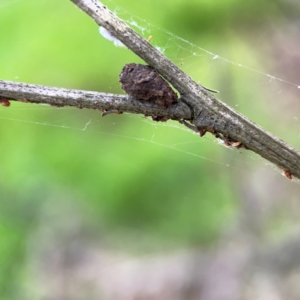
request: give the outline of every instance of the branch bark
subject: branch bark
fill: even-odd
[[[181,100],[185,101],[192,109],[192,123],[196,126],[199,131],[209,131],[226,140],[241,143],[244,147],[257,153],[283,170],[287,176],[292,175],[300,180],[300,153],[295,149],[249,120],[245,117],[226,105],[211,94],[205,88],[194,81],[149,43],[134,31],[125,23],[117,17],[102,4],[96,0],[70,0],[91,17],[99,26],[103,26],[108,31],[147,63],[154,68],[178,90],[181,96]]]
[[[155,69],[179,91],[182,100],[178,104],[168,109],[160,108],[150,103],[142,102],[127,96],[109,94],[85,91],[62,89],[4,81],[0,81],[0,96],[22,101],[38,103],[46,103],[57,106],[62,106],[66,105],[96,109],[115,110],[157,116],[162,116],[178,120],[189,120],[199,132],[203,133],[207,131],[224,140],[227,144],[252,150],[283,170],[288,177],[294,176],[300,180],[300,152],[263,129],[220,101],[200,85],[194,81],[150,44],[111,12],[102,4],[95,0],[70,0],[77,6],[91,17],[98,25],[103,27],[141,58]]]
[[[172,119],[187,119],[191,118],[191,113],[189,107],[184,102],[180,102],[176,105],[167,109],[161,108],[149,102],[140,101],[128,96],[90,91],[79,90],[51,87],[7,81],[0,80],[0,102],[2,97],[7,100],[14,100],[29,103],[40,103],[47,104],[58,107],[69,106],[80,108],[96,109],[104,111],[116,111],[134,113],[143,114],[151,116],[160,116]]]

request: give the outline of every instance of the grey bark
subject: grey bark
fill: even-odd
[[[169,109],[162,109],[151,104],[139,101],[126,96],[54,88],[2,81],[0,81],[0,96],[17,100],[38,103],[46,103],[57,106],[71,105],[81,108],[87,108],[122,111],[155,116],[163,116],[181,121],[186,120],[190,121],[198,131],[203,132],[208,131],[232,145],[252,150],[277,166],[289,176],[300,179],[300,152],[263,129],[219,100],[206,89],[194,81],[148,42],[140,36],[98,1],[94,0],[70,0],[90,16],[98,25],[103,27],[146,62],[153,67],[179,91],[181,98],[179,104]]]
[[[192,123],[196,126],[198,130],[207,130],[218,134],[230,140],[239,142],[244,146],[260,155],[277,166],[288,174],[300,179],[300,152],[257,125],[219,100],[202,86],[194,81],[149,43],[135,32],[129,26],[108,10],[106,6],[95,0],[70,0],[91,17],[99,26],[103,26],[107,30],[147,63],[154,68],[177,89],[181,96],[181,99],[187,103],[192,110]]]
[[[136,113],[152,116],[165,116],[172,119],[187,119],[191,118],[191,113],[189,107],[184,102],[180,102],[176,105],[167,109],[161,108],[151,103],[134,99],[125,95],[121,95],[80,90],[68,89],[29,84],[0,80],[0,102],[2,97],[13,100],[29,103],[42,103],[57,107],[70,106],[81,108],[96,109],[104,111],[114,111]]]

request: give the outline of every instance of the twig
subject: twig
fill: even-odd
[[[232,144],[237,144],[255,152],[274,164],[292,176],[300,179],[300,153],[295,149],[263,129],[217,99],[200,85],[195,82],[186,74],[175,65],[144,39],[140,36],[110,11],[102,4],[95,0],[70,0],[76,5],[90,16],[98,25],[103,27],[146,62],[153,67],[178,90],[183,100],[192,108],[194,116],[192,122],[198,130],[203,132],[207,131],[211,132]]]
[[[70,0],[95,20],[97,24],[103,27],[146,62],[154,68],[178,90],[182,100],[178,104],[168,109],[160,108],[152,104],[136,100],[126,96],[84,91],[62,89],[4,81],[0,81],[0,102],[5,106],[9,105],[8,99],[37,103],[46,103],[56,106],[73,106],[81,108],[122,111],[176,119],[180,121],[186,120],[191,121],[195,129],[203,136],[207,131],[222,139],[226,145],[249,149],[257,153],[283,170],[286,177],[290,178],[294,177],[300,179],[300,153],[295,149],[261,128],[217,99],[204,88],[195,82],[149,43],[118,18],[103,5],[95,0]]]
[[[0,103],[1,101],[1,97],[5,99],[5,101],[12,100],[30,103],[43,103],[58,107],[67,106],[71,106],[79,108],[83,108],[113,111],[118,111],[143,114],[151,116],[161,116],[173,119],[191,119],[191,114],[190,109],[182,102],[177,103],[179,104],[168,109],[161,108],[149,102],[143,102],[127,96],[89,91],[59,88],[36,85],[0,80]]]

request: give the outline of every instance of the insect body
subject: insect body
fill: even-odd
[[[139,100],[142,100],[152,102],[161,107],[167,108],[174,104],[178,102],[178,97],[174,90],[170,87],[169,83],[158,74],[155,69],[150,66],[143,65],[139,64],[131,63],[124,66],[120,75],[120,82],[124,91],[129,95]]]

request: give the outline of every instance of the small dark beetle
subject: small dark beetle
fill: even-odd
[[[166,80],[161,77],[155,70],[155,69],[150,66],[143,65],[139,64],[132,63],[124,66],[120,75],[120,82],[123,90],[130,96],[139,100],[142,100],[152,102],[161,107],[167,108],[174,104],[178,102],[178,96],[172,89]]]

